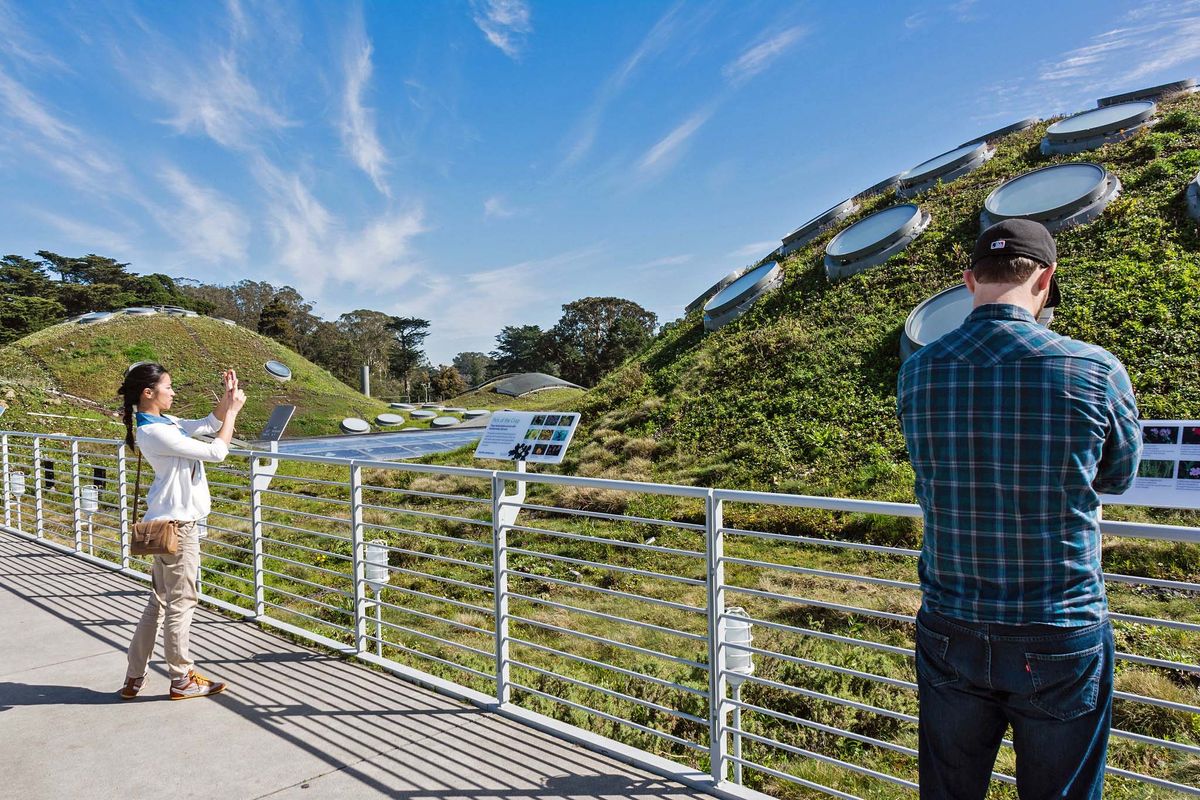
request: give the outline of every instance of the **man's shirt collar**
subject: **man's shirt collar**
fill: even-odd
[[[965,320],[967,323],[986,320],[1010,320],[1036,323],[1036,317],[1028,310],[1018,305],[999,303],[989,303],[974,309]]]

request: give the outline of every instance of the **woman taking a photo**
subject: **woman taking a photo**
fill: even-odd
[[[134,699],[142,688],[158,631],[162,627],[166,663],[171,679],[170,696],[172,700],[206,696],[223,691],[227,686],[197,673],[189,656],[190,627],[197,601],[197,581],[200,559],[198,524],[209,514],[212,505],[202,462],[221,462],[227,456],[236,418],[246,399],[233,369],[223,373],[224,395],[209,416],[200,420],[182,420],[166,415],[175,397],[170,374],[159,364],[143,363],[129,368],[119,392],[123,399],[127,446],[137,449],[154,470],[154,479],[146,492],[144,521],[175,520],[178,524],[178,552],[153,557],[151,595],[129,646],[127,677],[119,695],[124,699]],[[216,434],[211,444],[195,440],[194,435]],[[138,498],[134,498],[135,518]]]

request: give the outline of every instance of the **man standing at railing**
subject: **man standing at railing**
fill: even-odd
[[[916,495],[924,513],[924,538],[919,570],[924,602],[917,618],[916,663],[920,705],[919,754],[921,796],[929,798],[984,798],[1005,728],[1012,724],[1018,788],[1022,798],[1100,798],[1102,791],[1112,701],[1114,648],[1101,567],[1098,493],[1123,493],[1134,480],[1141,451],[1138,412],[1129,379],[1118,359],[1104,349],[1055,334],[1036,322],[1041,311],[1058,303],[1056,242],[1040,223],[1010,219],[990,227],[978,238],[964,281],[974,296],[974,309],[961,326],[913,355],[903,364],[898,381],[898,410],[916,478]]]

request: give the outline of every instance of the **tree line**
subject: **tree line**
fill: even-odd
[[[349,385],[358,387],[361,365],[369,367],[373,392],[376,396],[443,399],[456,396],[500,374],[541,371],[589,387],[649,342],[657,326],[657,316],[632,301],[614,297],[588,297],[563,305],[559,323],[545,330],[536,325],[505,326],[496,337],[492,352],[461,352],[448,364],[432,365],[423,348],[432,323],[419,317],[398,316],[371,309],[356,309],[329,321],[313,313],[313,306],[295,288],[246,279],[227,286],[159,274],[137,275],[128,264],[95,254],[69,258],[43,249],[35,260],[12,254],[0,259],[0,344],[11,342],[61,320],[92,311],[110,311],[132,306],[176,306],[227,319],[272,338],[324,368]]]

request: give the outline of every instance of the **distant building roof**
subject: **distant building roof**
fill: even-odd
[[[518,397],[549,389],[562,388],[571,388],[582,389],[585,388],[545,373],[523,373],[504,376],[484,386],[498,393],[514,397]]]

